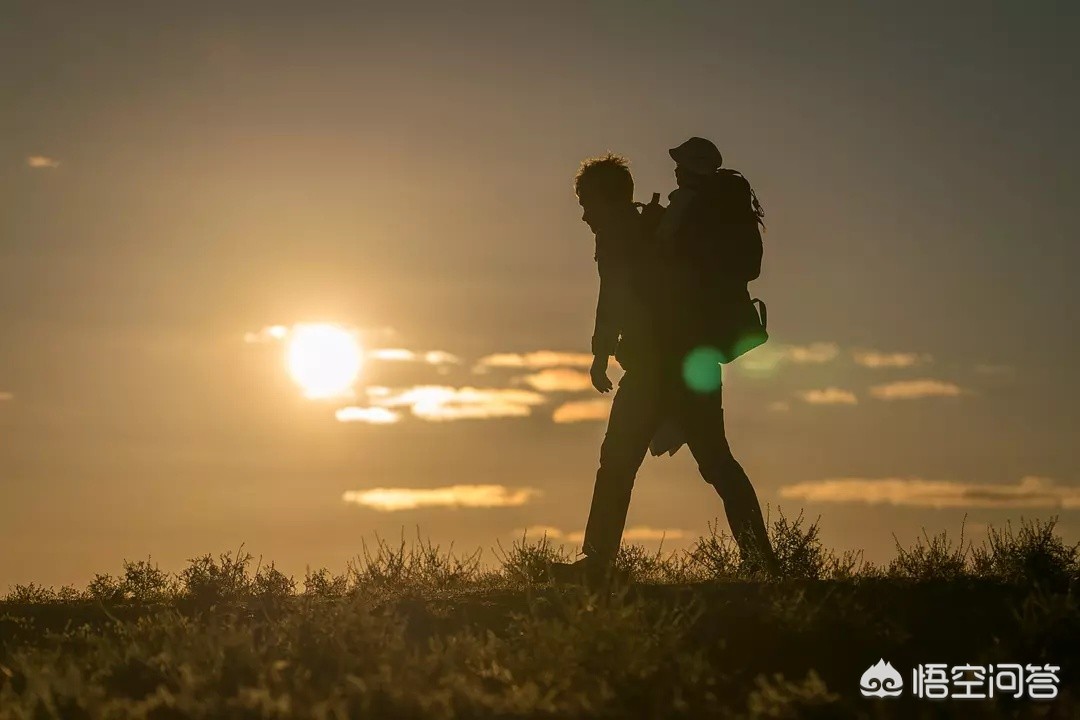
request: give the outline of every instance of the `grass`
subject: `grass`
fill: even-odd
[[[297,581],[242,549],[193,558],[179,574],[165,573],[149,559],[125,562],[120,575],[97,575],[85,589],[16,585],[0,603],[0,718],[638,718],[1075,717],[1080,700],[1076,661],[1080,655],[1080,548],[1061,541],[1053,519],[991,529],[984,544],[925,534],[880,567],[853,553],[835,554],[819,542],[818,523],[779,515],[769,530],[787,578],[768,582],[747,571],[731,538],[714,526],[688,550],[668,553],[627,545],[616,560],[634,582],[599,595],[578,587],[553,587],[542,581],[548,564],[566,558],[561,546],[527,537],[495,550],[498,567],[485,567],[479,553],[461,555],[420,540],[366,545],[342,575],[319,569]],[[1052,702],[1024,700],[950,701],[864,699],[857,690],[861,673],[883,657],[907,675],[918,662],[1060,664],[1060,698]]]

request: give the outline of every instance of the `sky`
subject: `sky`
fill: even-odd
[[[585,523],[609,401],[584,383],[598,282],[591,240],[570,185],[580,160],[611,150],[629,157],[639,200],[674,189],[669,149],[692,135],[709,137],[753,184],[766,210],[764,274],[750,288],[768,303],[771,341],[725,369],[725,411],[731,444],[770,513],[819,519],[825,544],[883,562],[927,529],[981,538],[988,525],[1057,516],[1063,537],[1080,540],[1077,293],[1080,94],[1074,83],[1080,14],[1070,3],[727,3],[330,3],[16,2],[0,5],[0,547],[0,589],[17,583],[78,584],[147,556],[172,571],[199,554],[243,548],[295,574],[324,566],[338,571],[375,538],[425,538],[456,551],[485,551],[543,531],[573,548]],[[626,538],[653,548],[680,549],[723,519],[722,505],[684,448],[674,458],[648,459],[638,475]],[[318,322],[346,329],[362,346],[362,367],[348,397],[309,398],[286,367],[291,337]]]

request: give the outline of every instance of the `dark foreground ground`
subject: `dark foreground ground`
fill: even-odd
[[[730,538],[712,532],[687,553],[662,556],[627,547],[619,560],[635,582],[599,595],[573,586],[553,587],[541,580],[545,564],[559,555],[543,541],[517,544],[499,554],[501,567],[485,570],[477,556],[458,558],[423,543],[380,546],[358,558],[346,574],[310,573],[300,584],[242,553],[198,557],[179,575],[168,575],[147,561],[125,563],[121,577],[101,575],[84,590],[16,586],[0,604],[0,718],[757,718],[1080,717],[1080,571],[1077,548],[1060,542],[1052,521],[993,531],[979,548],[941,536],[920,540],[885,567],[871,567],[852,555],[836,556],[817,543],[817,527],[781,517],[772,533],[789,578],[775,583],[742,575]],[[1056,699],[1036,699],[998,690],[994,699],[931,699],[915,697],[912,670],[928,663],[944,663],[950,678],[957,665],[1019,665],[1056,666]],[[896,668],[905,685],[899,698],[865,698],[860,691],[860,677],[882,658]],[[964,692],[961,681],[976,677],[969,671],[945,682],[950,695]],[[986,681],[971,686],[974,693],[988,693]]]

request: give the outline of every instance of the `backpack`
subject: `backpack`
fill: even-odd
[[[738,171],[722,168],[715,173],[719,189],[715,196],[713,209],[723,229],[723,242],[731,243],[730,251],[724,255],[735,268],[738,278],[748,283],[760,277],[763,252],[762,231],[764,211],[752,187],[746,178]],[[721,320],[716,337],[723,361],[728,363],[766,342],[768,338],[767,325],[767,309],[763,300],[752,298],[747,291],[727,307],[717,309],[717,315]]]
[[[725,255],[726,260],[736,265],[738,278],[748,282],[760,277],[763,248],[760,230],[764,225],[763,221],[764,213],[755,193],[747,179],[738,171],[722,168],[714,175],[715,189],[711,192],[713,203],[711,210],[717,223],[723,227],[723,240],[732,246]]]
[[[760,276],[763,251],[761,234],[764,212],[749,182],[739,171],[722,168],[717,171],[708,194],[711,202],[705,210],[709,226],[717,229],[716,242],[730,245],[719,256],[724,267],[702,268],[706,274],[721,273],[729,276],[724,282],[748,283]],[[701,318],[699,331],[704,333],[706,342],[718,348],[722,363],[729,363],[767,341],[767,308],[762,300],[752,297],[745,289],[737,297],[726,299]],[[650,204],[637,203],[646,232],[654,236],[666,209],[659,204],[659,193],[654,193]]]

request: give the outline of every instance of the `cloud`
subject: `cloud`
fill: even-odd
[[[244,334],[244,342],[249,343],[265,343],[283,340],[289,334],[289,329],[283,325],[272,325],[255,332],[248,332]]]
[[[964,391],[958,386],[950,382],[930,379],[918,379],[914,380],[900,381],[875,386],[870,389],[870,393],[873,397],[884,400],[911,399],[930,397],[948,397],[961,395]]]
[[[857,398],[853,392],[833,387],[829,387],[824,389],[813,389],[801,392],[799,395],[805,402],[812,404],[820,404],[824,405],[841,404],[853,405],[858,403]]]
[[[798,499],[813,502],[879,504],[902,506],[940,508],[1039,508],[1072,509],[1080,508],[1080,487],[1061,485],[1048,478],[1025,476],[1016,484],[995,485],[926,480],[918,478],[840,478],[794,484],[780,488],[780,497]]]
[[[681,539],[688,537],[690,533],[684,530],[672,528],[666,529],[658,529],[647,526],[633,526],[625,529],[623,536],[623,541],[655,541]],[[545,536],[552,540],[558,540],[571,543],[581,543],[584,538],[584,531],[564,531],[556,527],[544,525],[535,525],[516,531],[517,536],[523,534],[527,537],[539,538]]]
[[[421,507],[480,508],[514,507],[523,505],[542,493],[536,488],[511,488],[500,485],[454,485],[443,487],[418,489],[408,488],[379,488],[357,491],[346,491],[342,497],[343,501],[386,512],[416,509]]]
[[[455,364],[462,362],[458,357],[448,352],[438,351],[418,352],[402,348],[378,348],[367,351],[367,356],[372,359],[384,361],[397,361],[424,362],[432,365]]]
[[[29,168],[42,169],[46,168],[51,169],[59,167],[61,161],[42,155],[31,155],[26,158],[26,163]]]
[[[415,386],[405,390],[384,395],[385,391],[373,392],[374,388],[368,388],[367,393],[374,405],[385,407],[409,407],[413,415],[426,420],[436,421],[509,417],[523,417],[531,414],[531,407],[545,403],[544,396],[536,392],[518,389],[512,389],[433,386]]]
[[[828,362],[836,358],[839,353],[839,348],[835,343],[827,342],[817,342],[806,346],[789,346],[785,348],[786,359],[791,362],[803,364],[819,364]]]
[[[551,538],[558,538],[563,536],[563,532],[558,527],[543,525],[536,525],[516,530],[514,534],[535,537],[542,537],[546,535]]]
[[[443,351],[428,351],[423,354],[423,358],[426,363],[435,365],[448,364],[461,364],[461,359],[453,354]]]
[[[9,392],[0,392],[0,402],[6,401],[10,401],[14,399],[14,395]]]
[[[553,411],[552,420],[556,423],[569,423],[587,421],[601,421],[607,419],[611,408],[611,401],[602,399],[571,401],[562,404]]]
[[[562,391],[573,392],[585,390],[592,388],[591,376],[586,372],[568,368],[547,368],[536,373],[525,376],[521,379],[535,389],[542,392],[555,392]]]
[[[371,424],[392,424],[398,422],[401,417],[400,413],[381,407],[361,407],[351,406],[338,409],[335,413],[336,419],[341,422],[359,422]]]
[[[592,354],[582,353],[574,353],[543,350],[523,354],[513,353],[501,353],[488,355],[480,359],[477,363],[477,368],[490,368],[494,367],[513,368],[529,368],[536,369],[548,367],[590,367],[593,359]]]
[[[658,529],[645,526],[635,526],[625,530],[623,536],[623,540],[647,540],[680,539],[687,536],[686,531],[672,528],[666,529]]]
[[[928,362],[932,359],[930,355],[911,352],[895,352],[887,353],[870,350],[856,350],[852,352],[855,362],[859,365],[870,368],[901,368],[910,367],[924,362]]]
[[[376,360],[391,361],[413,361],[417,359],[416,353],[410,350],[399,348],[381,348],[369,350],[367,354],[368,357]]]
[[[739,367],[752,372],[767,372],[775,370],[779,366],[786,363],[803,364],[823,364],[831,361],[839,355],[840,350],[836,343],[828,342],[817,342],[806,345],[773,345],[767,344],[739,358],[736,362]]]

